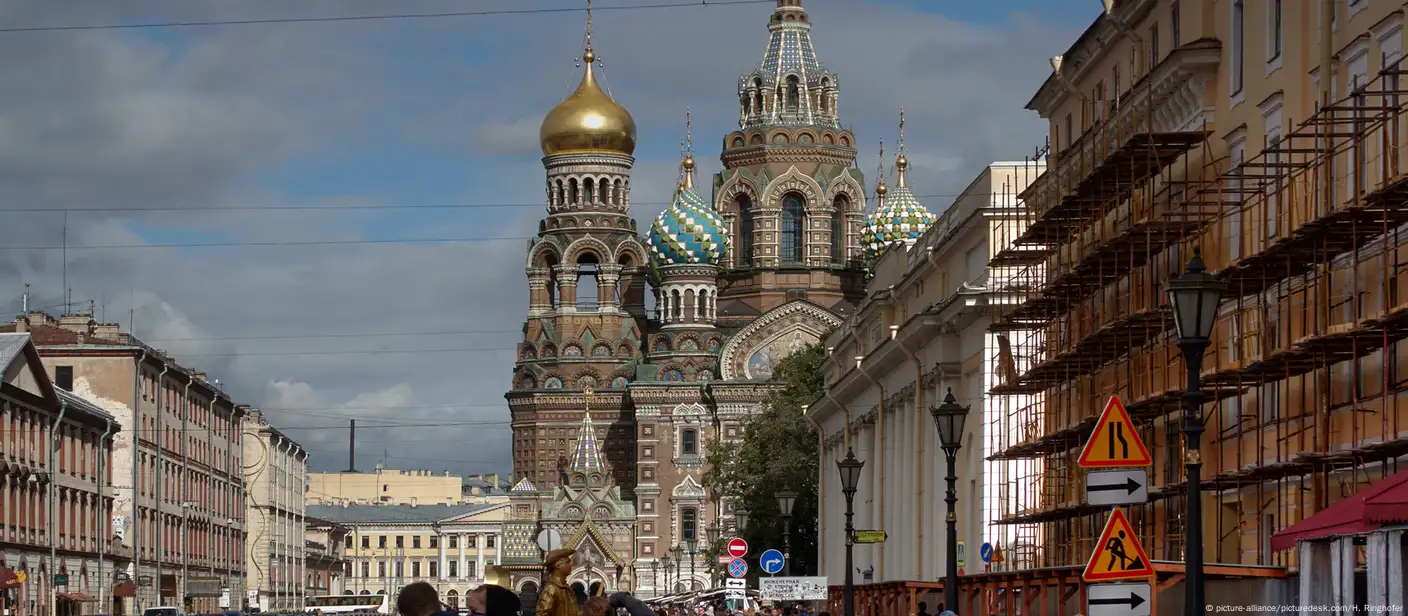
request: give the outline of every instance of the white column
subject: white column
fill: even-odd
[[[1390,606],[1404,606],[1404,588],[1402,583],[1390,583],[1389,580],[1404,580],[1405,564],[1402,537],[1404,531],[1377,531],[1369,535],[1368,540],[1366,564],[1367,570],[1367,606],[1372,614],[1377,607],[1378,613],[1385,613]]]
[[[484,542],[487,535],[476,535],[476,548],[477,552],[476,557],[477,562],[475,578],[480,579],[485,579],[485,573]]]
[[[438,578],[443,579],[448,578],[446,541],[448,541],[448,536],[439,533],[438,538],[439,553]]]
[[[458,561],[455,579],[459,579],[465,577],[466,558],[465,551],[465,537],[461,532],[455,534],[458,553],[457,556]]]

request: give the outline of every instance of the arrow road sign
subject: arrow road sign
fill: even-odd
[[[1148,502],[1148,475],[1145,469],[1089,471],[1086,477],[1086,502],[1091,505],[1113,506]]]
[[[764,572],[773,575],[783,570],[784,557],[777,549],[769,549],[762,554],[759,559],[760,566]]]
[[[742,578],[746,576],[748,568],[747,563],[741,559],[734,559],[728,566],[729,575],[734,578]]]
[[[980,559],[985,563],[991,563],[993,559],[994,550],[991,543],[986,542],[980,545]]]
[[[746,589],[747,580],[739,579],[729,579],[724,581],[726,582],[725,587],[728,589]]]
[[[1088,606],[1087,613],[1091,616],[1151,616],[1151,606],[1149,602],[1152,591],[1149,583],[1127,583],[1125,584],[1095,584],[1087,586]]]

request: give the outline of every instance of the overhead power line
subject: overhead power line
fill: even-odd
[[[137,23],[18,27],[0,28],[0,33],[49,32],[136,29],[187,28],[196,27],[353,22],[482,17],[585,12],[585,7],[562,7],[556,8],[514,9],[361,15],[323,16],[318,17],[183,21],[177,22],[149,22]],[[682,1],[593,7],[597,11],[616,11],[655,10],[771,3],[774,0],[680,0]]]
[[[519,328],[408,332],[347,332],[320,334],[297,334],[195,337],[167,338],[142,338],[146,343],[163,342],[247,341],[252,340],[293,340],[380,337],[473,335],[490,334],[521,333],[523,328]]]
[[[212,353],[181,353],[181,357],[235,357],[258,356],[314,356],[337,355],[405,354],[476,353],[517,353],[513,348],[433,348],[431,349],[393,349],[379,350],[371,349],[336,351],[238,352]]]
[[[543,202],[527,203],[471,203],[371,204],[273,205],[219,205],[190,207],[178,206],[118,206],[72,207],[67,208],[47,207],[0,208],[0,214],[13,213],[149,212],[176,212],[273,211],[404,210],[441,210],[513,208],[533,208],[546,209],[547,204]],[[997,193],[932,193],[914,196],[919,199],[938,198],[955,198],[961,196],[991,196]],[[668,206],[671,202],[631,201],[630,206]]]

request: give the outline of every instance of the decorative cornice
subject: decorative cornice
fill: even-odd
[[[755,146],[725,151],[721,156],[721,161],[727,169],[779,162],[802,163],[818,163],[849,167],[856,159],[855,150],[845,151],[832,146],[814,146],[771,145],[773,146]]]
[[[554,170],[561,167],[573,165],[600,165],[619,166],[629,168],[633,166],[635,160],[632,156],[600,153],[569,153],[545,157],[541,159],[546,170]]]

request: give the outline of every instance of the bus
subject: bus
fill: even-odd
[[[345,595],[331,595],[310,597],[306,605],[306,611],[320,611],[324,614],[333,614],[359,612],[374,612],[378,614],[389,614],[388,596],[384,594],[362,594],[358,595],[349,594]]]

